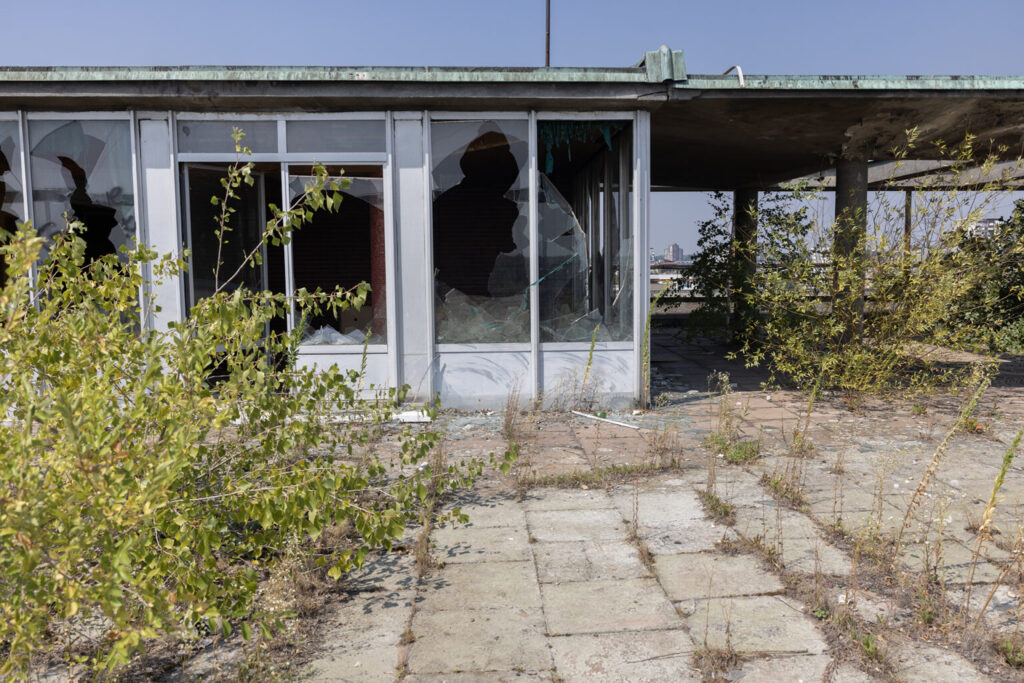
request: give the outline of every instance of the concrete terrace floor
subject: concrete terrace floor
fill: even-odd
[[[383,555],[352,577],[348,598],[327,608],[318,657],[310,666],[310,681],[619,681],[702,680],[696,652],[733,650],[719,681],[1021,680],[991,649],[902,625],[916,621],[909,607],[859,581],[850,546],[828,530],[837,523],[851,535],[866,527],[891,531],[902,521],[909,497],[954,417],[958,399],[940,395],[919,406],[867,402],[853,412],[837,399],[826,399],[813,412],[808,435],[815,450],[797,461],[784,455],[806,404],[796,392],[760,390],[761,376],[707,348],[683,347],[666,336],[655,336],[652,355],[657,408],[643,412],[623,411],[607,415],[637,430],[557,412],[524,417],[519,430],[523,453],[513,476],[491,473],[448,505],[461,505],[471,523],[434,529],[429,537],[438,566],[420,578],[412,553]],[[968,578],[974,537],[967,527],[979,518],[1008,443],[1024,423],[1024,393],[1011,370],[986,394],[978,411],[987,432],[956,435],[905,538],[904,570],[938,573],[952,603]],[[728,464],[702,444],[717,427],[723,399],[706,392],[711,371],[728,371],[736,386],[728,400],[743,435],[761,440],[761,459],[742,465]],[[441,419],[448,458],[478,457],[505,449],[502,414],[447,413]],[[817,617],[807,595],[819,591],[831,605],[845,605],[855,621],[886,626],[880,637],[883,661],[860,656]],[[1003,539],[1013,538],[1022,521],[1015,511],[1024,496],[1024,466],[1012,466],[995,519]],[[1010,552],[991,542],[973,573],[975,605],[987,596]],[[797,466],[802,470],[802,510],[781,504],[761,480]],[[1018,590],[1006,586],[995,592],[987,624],[993,633],[1015,628]],[[709,470],[714,471],[716,495],[735,509],[732,525],[713,520],[702,504],[700,491],[707,487]],[[612,477],[596,476],[614,465],[646,471]]]

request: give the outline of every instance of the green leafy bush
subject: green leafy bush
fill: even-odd
[[[370,549],[389,548],[432,497],[449,488],[468,485],[481,470],[481,461],[445,466],[428,457],[439,445],[437,432],[407,429],[399,435],[400,453],[392,462],[377,457],[369,446],[407,390],[365,387],[361,373],[314,369],[297,362],[298,333],[268,334],[266,324],[290,306],[283,295],[223,288],[191,309],[187,320],[164,331],[140,331],[143,264],[156,281],[181,273],[184,262],[140,248],[87,263],[76,223],[52,244],[47,259],[38,261],[44,241],[25,226],[2,248],[10,271],[0,301],[0,675],[24,676],[39,650],[77,643],[69,651],[91,666],[112,669],[123,664],[150,639],[164,635],[189,635],[200,629],[267,631],[279,615],[253,613],[254,597],[262,571],[294,548],[335,577],[361,564]],[[264,239],[280,244],[317,211],[338,209],[340,184],[319,167],[305,194],[290,210],[275,210]],[[369,288],[364,284],[350,291],[296,293],[302,311],[360,306]],[[224,183],[222,235],[229,232],[235,189],[251,180],[251,165],[235,164]],[[322,554],[313,543],[327,528],[341,524],[353,530],[348,543]]]
[[[981,348],[1016,354],[1024,353],[1024,202],[1016,200],[1011,216],[1001,221],[990,234],[978,234],[973,231],[963,231],[957,236],[956,249],[972,260],[975,268],[984,276],[974,281],[963,297],[952,303],[943,322],[954,329],[962,331],[968,341]]]
[[[988,302],[978,304],[978,316],[972,321],[961,315],[958,324],[949,324],[949,313],[995,277],[986,259],[976,251],[962,248],[964,234],[1006,195],[1001,176],[969,192],[947,187],[970,169],[979,168],[982,176],[993,168],[997,156],[978,153],[969,136],[959,146],[928,151],[947,160],[941,177],[919,179],[908,241],[903,193],[876,192],[867,216],[857,217],[867,225],[861,234],[843,231],[839,221],[827,226],[810,220],[797,209],[759,214],[759,233],[773,237],[758,244],[763,265],[759,267],[749,302],[761,315],[760,324],[742,348],[748,363],[765,363],[783,379],[805,389],[831,388],[849,392],[913,391],[942,384],[964,382],[970,373],[970,363],[957,362],[950,351],[979,351],[978,338],[985,334],[992,309]],[[805,205],[809,196],[798,188],[789,193],[794,206]],[[910,146],[896,156],[905,158],[913,144],[912,132]]]

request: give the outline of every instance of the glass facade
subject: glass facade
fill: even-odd
[[[539,188],[540,336],[542,342],[628,341],[633,336],[633,234],[631,217],[632,125],[627,121],[540,121],[538,125]]]
[[[17,228],[17,223],[24,220],[23,195],[23,185],[20,178],[20,162],[19,125],[17,121],[0,121],[0,243],[5,239],[4,232],[12,236]],[[2,253],[0,253],[0,288],[7,281],[7,266]]]
[[[466,120],[431,122],[433,254],[435,273],[435,330],[437,343],[463,343],[530,342],[529,290],[529,177],[528,122],[524,120],[498,121]]]
[[[86,243],[86,261],[132,246],[136,235],[130,126],[127,121],[79,120],[29,120],[28,125],[34,226],[39,234],[50,238],[67,228],[68,220],[81,221],[85,226],[82,236]]]

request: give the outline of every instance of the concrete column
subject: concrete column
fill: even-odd
[[[756,272],[756,254],[758,190],[749,188],[741,188],[734,191],[733,235],[735,264],[732,280],[732,326],[735,336],[745,330],[752,321],[755,313],[746,298],[752,293],[753,279]]]
[[[840,158],[837,162],[835,200],[836,231],[834,242],[834,257],[843,260],[854,259],[863,263],[867,221],[868,164],[866,159]],[[838,285],[834,306],[837,312],[848,321],[844,336],[851,339],[862,332],[864,308],[864,272],[861,266],[855,273],[859,275],[859,282],[845,282]]]

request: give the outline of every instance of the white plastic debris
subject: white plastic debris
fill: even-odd
[[[426,412],[422,410],[412,410],[408,411],[405,411],[395,414],[394,418],[397,422],[404,423],[430,423],[432,420]]]
[[[628,424],[590,414],[572,410],[571,413],[575,415],[620,426],[636,430],[641,429],[637,426]]]

